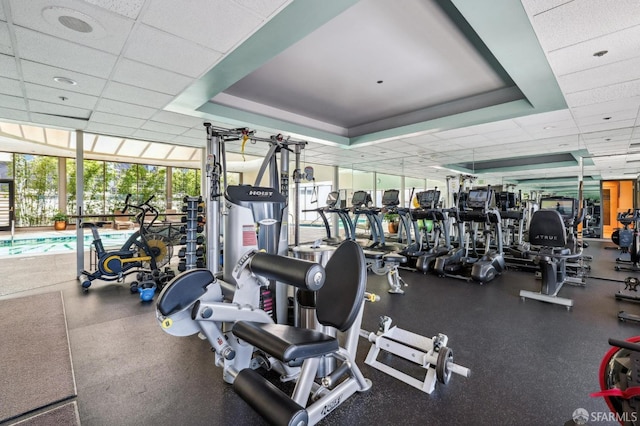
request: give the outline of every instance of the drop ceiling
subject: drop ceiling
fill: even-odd
[[[319,164],[438,180],[457,171],[475,174],[490,183],[574,180],[581,172],[593,182],[603,179],[636,179],[640,162],[638,123],[640,99],[640,4],[634,0],[603,1],[583,0],[403,0],[403,8],[386,0],[347,0],[327,2],[312,0],[133,0],[118,2],[107,0],[0,0],[0,121],[113,136],[113,142],[130,139],[197,147],[205,146],[204,120],[224,127],[249,126],[264,135],[281,133],[309,141],[304,158]],[[263,146],[249,146],[250,154],[265,154]],[[0,139],[0,150],[8,145]]]

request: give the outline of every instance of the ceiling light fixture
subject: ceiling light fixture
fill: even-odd
[[[607,54],[608,52],[608,50],[602,50],[594,53],[593,56],[597,57],[601,57]]]
[[[383,82],[383,80],[379,80],[378,79],[377,84],[382,84]]]
[[[75,80],[65,77],[54,77],[53,80],[59,83],[62,83],[72,85],[77,85],[77,83]]]
[[[555,128],[554,126],[546,126],[542,129],[547,130],[549,130]]]
[[[613,117],[603,117],[603,120],[609,120]]]

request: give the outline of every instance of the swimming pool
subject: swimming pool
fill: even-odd
[[[25,234],[23,235],[17,234],[11,242],[10,235],[0,237],[0,257],[7,256],[15,256],[22,255],[76,252],[76,235],[69,233],[64,234],[59,232],[43,232],[41,233]],[[110,247],[122,245],[133,233],[133,231],[106,232],[102,231],[100,235],[105,247]],[[84,235],[84,247],[85,251],[89,251],[93,238],[90,232]]]

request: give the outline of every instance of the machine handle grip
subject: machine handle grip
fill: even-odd
[[[626,349],[633,351],[640,352],[640,346],[639,344],[617,339],[610,338],[609,337],[608,342],[611,346],[614,346]]]
[[[324,268],[315,262],[260,252],[257,252],[252,258],[249,265],[249,270],[253,273],[260,276],[288,284],[306,290],[317,291],[323,286],[326,274]]]
[[[122,214],[125,214],[129,206],[129,200],[131,196],[131,194],[127,194],[125,201],[123,211],[122,209]]]

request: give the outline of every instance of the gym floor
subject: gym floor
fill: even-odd
[[[532,273],[510,271],[484,285],[406,271],[400,273],[408,284],[403,295],[389,295],[385,277],[369,274],[368,290],[381,295],[381,301],[365,306],[363,330],[376,331],[381,314],[390,316],[398,327],[429,337],[439,333],[448,335],[455,362],[471,369],[471,378],[453,377],[448,385],[437,384],[434,393],[428,395],[363,363],[370,344],[361,338],[357,360],[365,376],[374,384],[368,392],[354,395],[323,421],[322,425],[456,425],[573,425],[572,414],[579,407],[593,413],[609,413],[603,398],[589,398],[590,393],[599,390],[598,371],[602,357],[609,348],[607,338],[625,339],[638,334],[638,324],[617,321],[617,313],[621,310],[640,314],[640,305],[615,300],[614,295],[621,284],[608,280],[588,278],[586,287],[564,286],[559,295],[574,299],[574,308],[569,311],[562,306],[518,298],[520,289],[539,290],[539,284]],[[128,285],[95,282],[86,295],[74,279],[75,254],[62,254],[16,259],[0,258],[0,275],[5,277],[0,299],[24,296],[40,292],[62,291],[67,317],[74,370],[78,393],[77,400],[82,425],[256,425],[265,423],[222,380],[221,370],[213,365],[214,356],[207,342],[195,336],[180,338],[165,334],[155,321],[154,304],[144,304],[129,291]],[[592,241],[585,253],[593,256],[591,277],[623,280],[634,273],[613,271],[618,250],[604,250],[605,241]],[[422,372],[409,366],[414,375]]]

